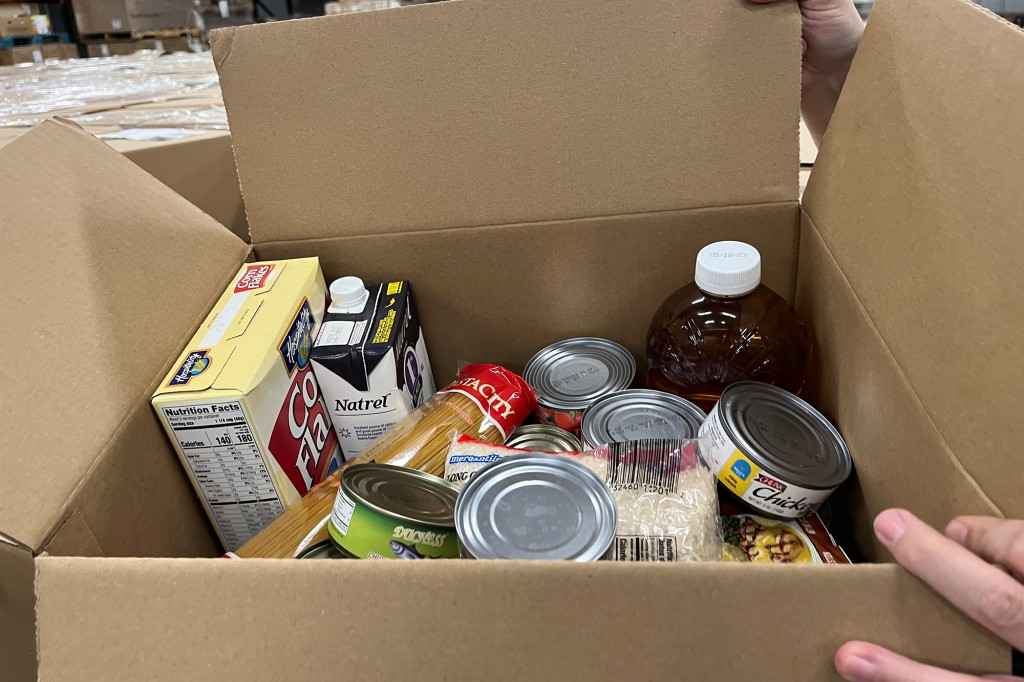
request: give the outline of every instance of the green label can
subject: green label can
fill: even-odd
[[[454,521],[454,508],[458,490],[441,479],[416,471],[388,465],[367,464],[354,466],[343,472],[338,494],[328,525],[330,537],[342,550],[355,557],[367,559],[410,559],[459,558],[459,547]]]

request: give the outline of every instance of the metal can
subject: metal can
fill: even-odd
[[[533,454],[511,456],[487,466],[463,489],[456,506],[456,525],[464,556],[477,559],[520,559],[594,561],[605,555],[613,540],[617,524],[617,505],[607,485],[587,467],[566,456]]]
[[[628,388],[635,378],[636,366],[633,356],[626,348],[612,341],[590,337],[582,337],[557,342],[538,352],[525,366],[523,377],[533,390],[538,400],[537,415],[540,421],[557,426],[578,435],[583,411],[600,397]]]
[[[507,447],[533,451],[552,452],[578,452],[583,449],[580,440],[575,436],[562,428],[546,424],[532,424],[519,427],[504,444]]]
[[[338,559],[355,558],[340,548],[330,540],[323,540],[312,545],[301,552],[297,557],[299,559]]]
[[[698,406],[680,397],[656,390],[636,389],[622,391],[608,395],[598,400],[584,413],[581,426],[582,439],[587,448],[592,448],[611,443],[650,439],[679,439],[683,440],[696,438],[701,426],[708,416]]]
[[[803,518],[815,512],[839,485],[849,477],[853,466],[849,449],[836,428],[808,403],[781,388],[757,382],[739,382],[728,387],[700,430],[699,451],[726,490],[747,506],[767,516],[784,519]]]
[[[458,558],[459,551],[454,522],[455,503],[459,490],[441,479],[422,472],[395,466],[376,464],[362,464],[350,467],[342,473],[338,494],[328,524],[330,538],[342,551],[356,558],[385,559]]]

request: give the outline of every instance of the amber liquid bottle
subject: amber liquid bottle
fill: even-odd
[[[760,255],[754,247],[741,242],[726,241],[708,245],[698,253],[695,282],[680,289],[667,299],[653,318],[647,340],[647,384],[650,388],[675,394],[695,403],[707,411],[713,408],[725,388],[735,382],[750,380],[772,384],[799,395],[805,393],[812,379],[813,366],[812,343],[809,331],[797,312],[787,301],[760,282],[761,270]]]

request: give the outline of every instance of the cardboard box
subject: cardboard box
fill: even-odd
[[[965,0],[880,0],[801,205],[797,187],[800,21],[796,4],[658,0],[580,5],[533,0],[444,3],[242,28],[217,35],[215,46],[256,253],[261,259],[319,255],[328,279],[349,272],[372,282],[404,277],[414,285],[438,382],[449,380],[459,359],[489,359],[520,368],[535,350],[556,339],[587,333],[616,339],[639,353],[648,319],[666,295],[688,280],[698,247],[726,237],[751,241],[764,256],[766,284],[793,298],[813,326],[823,365],[820,403],[852,447],[858,476],[833,498],[834,530],[873,565],[789,567],[768,566],[245,560],[95,557],[213,557],[216,545],[147,399],[251,249],[103,144],[54,121],[0,150],[0,177],[9,191],[0,236],[13,266],[0,270],[0,330],[9,357],[23,357],[28,343],[37,362],[5,364],[0,427],[0,530],[18,545],[0,550],[5,665],[44,680],[270,678],[422,679],[425,664],[445,679],[660,679],[685,673],[699,680],[837,680],[831,656],[847,638],[866,638],[927,662],[971,672],[1009,673],[1011,651],[889,560],[870,532],[874,513],[899,504],[938,526],[959,512],[1024,517],[1018,467],[1024,424],[1017,413],[1024,382],[1018,356],[1022,209],[1016,164],[1024,154],[1024,119],[1016,114],[1024,88],[1024,35]],[[979,43],[993,59],[976,60]]]
[[[85,44],[87,57],[106,57],[116,55],[132,54],[140,50],[152,50],[174,52],[180,52],[189,51],[189,43],[186,35],[177,37],[155,38],[89,43]]]
[[[52,44],[19,46],[0,49],[0,65],[10,65],[26,63],[40,63],[52,59],[72,59],[78,57],[77,45],[68,43],[50,43]]]
[[[49,17],[45,15],[24,15],[20,16],[0,16],[0,37],[39,35],[50,34],[50,28]]]
[[[90,0],[75,2],[73,6],[79,35],[87,36],[112,33],[135,33],[187,27],[195,24],[189,13],[196,8],[190,0]]]
[[[316,258],[244,264],[152,397],[152,403],[197,491],[225,549],[234,552],[294,504],[342,462],[340,447],[311,364],[311,350],[324,318],[328,292]]]
[[[230,132],[225,131],[212,131],[201,136],[164,141],[109,140],[108,144],[243,239],[249,240],[248,228],[232,152]],[[0,149],[24,133],[24,129],[0,128]]]

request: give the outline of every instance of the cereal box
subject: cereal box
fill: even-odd
[[[310,363],[312,344],[323,319],[327,299],[324,279],[316,258],[245,264],[175,363],[151,401],[184,465],[227,551],[235,551],[282,513],[339,465],[341,458],[337,438]]]

